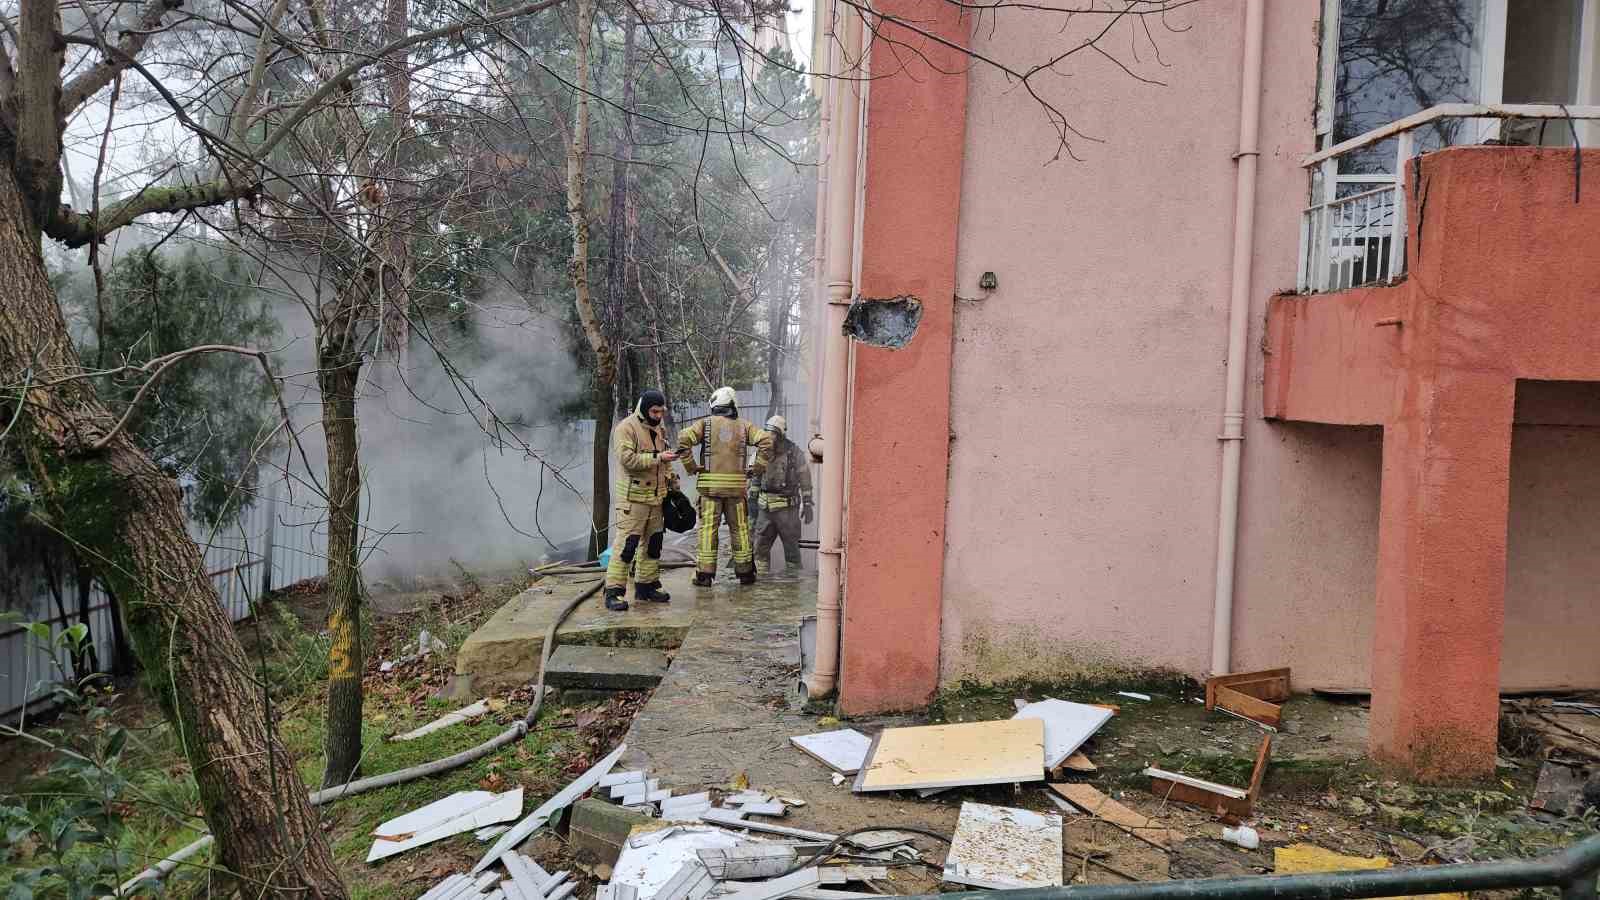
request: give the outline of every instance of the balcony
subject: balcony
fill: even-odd
[[[1302,164],[1313,173],[1321,193],[1334,195],[1303,210],[1297,283],[1298,293],[1324,293],[1395,281],[1406,272],[1406,227],[1404,194],[1408,172],[1416,163],[1414,133],[1445,119],[1542,121],[1547,127],[1539,129],[1554,138],[1578,137],[1577,121],[1600,119],[1600,106],[1570,106],[1539,104],[1439,104],[1306,157]],[[1394,138],[1397,148],[1392,175],[1339,175],[1339,159]]]
[[[1400,137],[1395,180],[1305,210],[1300,292],[1271,298],[1266,325],[1263,413],[1268,420],[1382,427],[1372,680],[1371,749],[1375,757],[1427,778],[1479,777],[1493,773],[1504,633],[1513,430],[1518,425],[1593,427],[1600,423],[1600,158],[1600,151],[1566,146],[1459,146],[1412,155],[1406,135],[1436,117],[1545,119],[1581,136],[1580,119],[1600,118],[1598,107],[1451,106],[1432,108],[1306,159],[1313,167],[1380,140]],[[1545,539],[1524,524],[1524,539]]]

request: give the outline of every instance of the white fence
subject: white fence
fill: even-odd
[[[1407,170],[1414,155],[1413,134],[1419,129],[1443,119],[1522,120],[1600,120],[1600,107],[1535,104],[1440,104],[1305,157],[1301,165],[1317,172],[1321,198],[1303,211],[1297,289],[1301,293],[1339,291],[1363,285],[1393,281],[1406,271],[1405,191],[1413,174]],[[1347,153],[1374,145],[1395,137],[1396,159],[1392,175],[1339,174],[1340,159]],[[1358,193],[1340,197],[1342,185],[1360,188]]]
[[[232,622],[246,618],[263,591],[326,574],[325,533],[318,510],[288,501],[280,484],[274,483],[228,527],[213,531],[200,523],[190,523],[190,533],[200,547],[206,569]],[[25,705],[38,709],[49,704],[47,685],[70,679],[71,659],[65,648],[56,646],[53,638],[79,621],[77,610],[78,585],[68,577],[61,586],[63,604],[68,610],[64,619],[43,584],[33,602],[19,613],[50,626],[52,639],[48,644],[19,626],[0,626],[0,716],[15,716]],[[115,652],[111,600],[97,583],[90,585],[89,628],[98,661],[106,668]]]

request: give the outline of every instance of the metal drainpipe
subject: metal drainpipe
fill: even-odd
[[[1219,505],[1211,662],[1212,674],[1223,674],[1230,670],[1233,607],[1245,407],[1246,351],[1254,243],[1254,217],[1257,173],[1264,30],[1265,0],[1247,0],[1243,54],[1241,60],[1242,78],[1236,180],[1226,374],[1225,406],[1222,418],[1222,466]]]
[[[828,154],[826,280],[827,293],[822,408],[822,434],[826,444],[822,465],[821,506],[823,515],[819,530],[816,662],[805,689],[814,700],[833,694],[838,682],[843,583],[845,466],[849,443],[846,428],[849,344],[843,333],[845,313],[853,295],[852,273],[855,236],[858,138],[861,118],[857,83],[841,76],[859,60],[862,37],[861,17],[842,13],[830,3],[829,23],[836,35],[829,72],[836,76],[829,84],[833,132]]]

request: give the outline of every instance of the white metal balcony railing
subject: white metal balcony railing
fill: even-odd
[[[1408,163],[1414,154],[1413,132],[1441,119],[1533,119],[1600,120],[1600,106],[1569,106],[1538,104],[1440,104],[1303,158],[1303,168],[1321,167],[1323,191],[1334,197],[1307,207],[1302,214],[1297,290],[1302,293],[1338,291],[1366,284],[1391,281],[1405,272],[1405,193]],[[1396,137],[1396,160],[1393,175],[1338,175],[1337,169],[1340,156]],[[1338,196],[1341,186],[1361,188],[1348,196]]]

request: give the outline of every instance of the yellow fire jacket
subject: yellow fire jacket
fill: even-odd
[[[701,497],[745,497],[747,487],[746,462],[747,446],[757,447],[756,458],[749,471],[758,478],[763,475],[771,459],[773,444],[773,436],[745,420],[712,415],[693,424],[679,432],[678,444],[688,474],[697,475],[696,490]],[[699,455],[698,462],[693,454],[697,447]]]
[[[614,488],[614,500],[626,499],[631,502],[660,503],[668,491],[677,486],[678,477],[671,464],[660,460],[660,455],[669,449],[665,426],[651,425],[635,413],[618,423],[613,430],[613,450],[620,462],[622,473]]]

